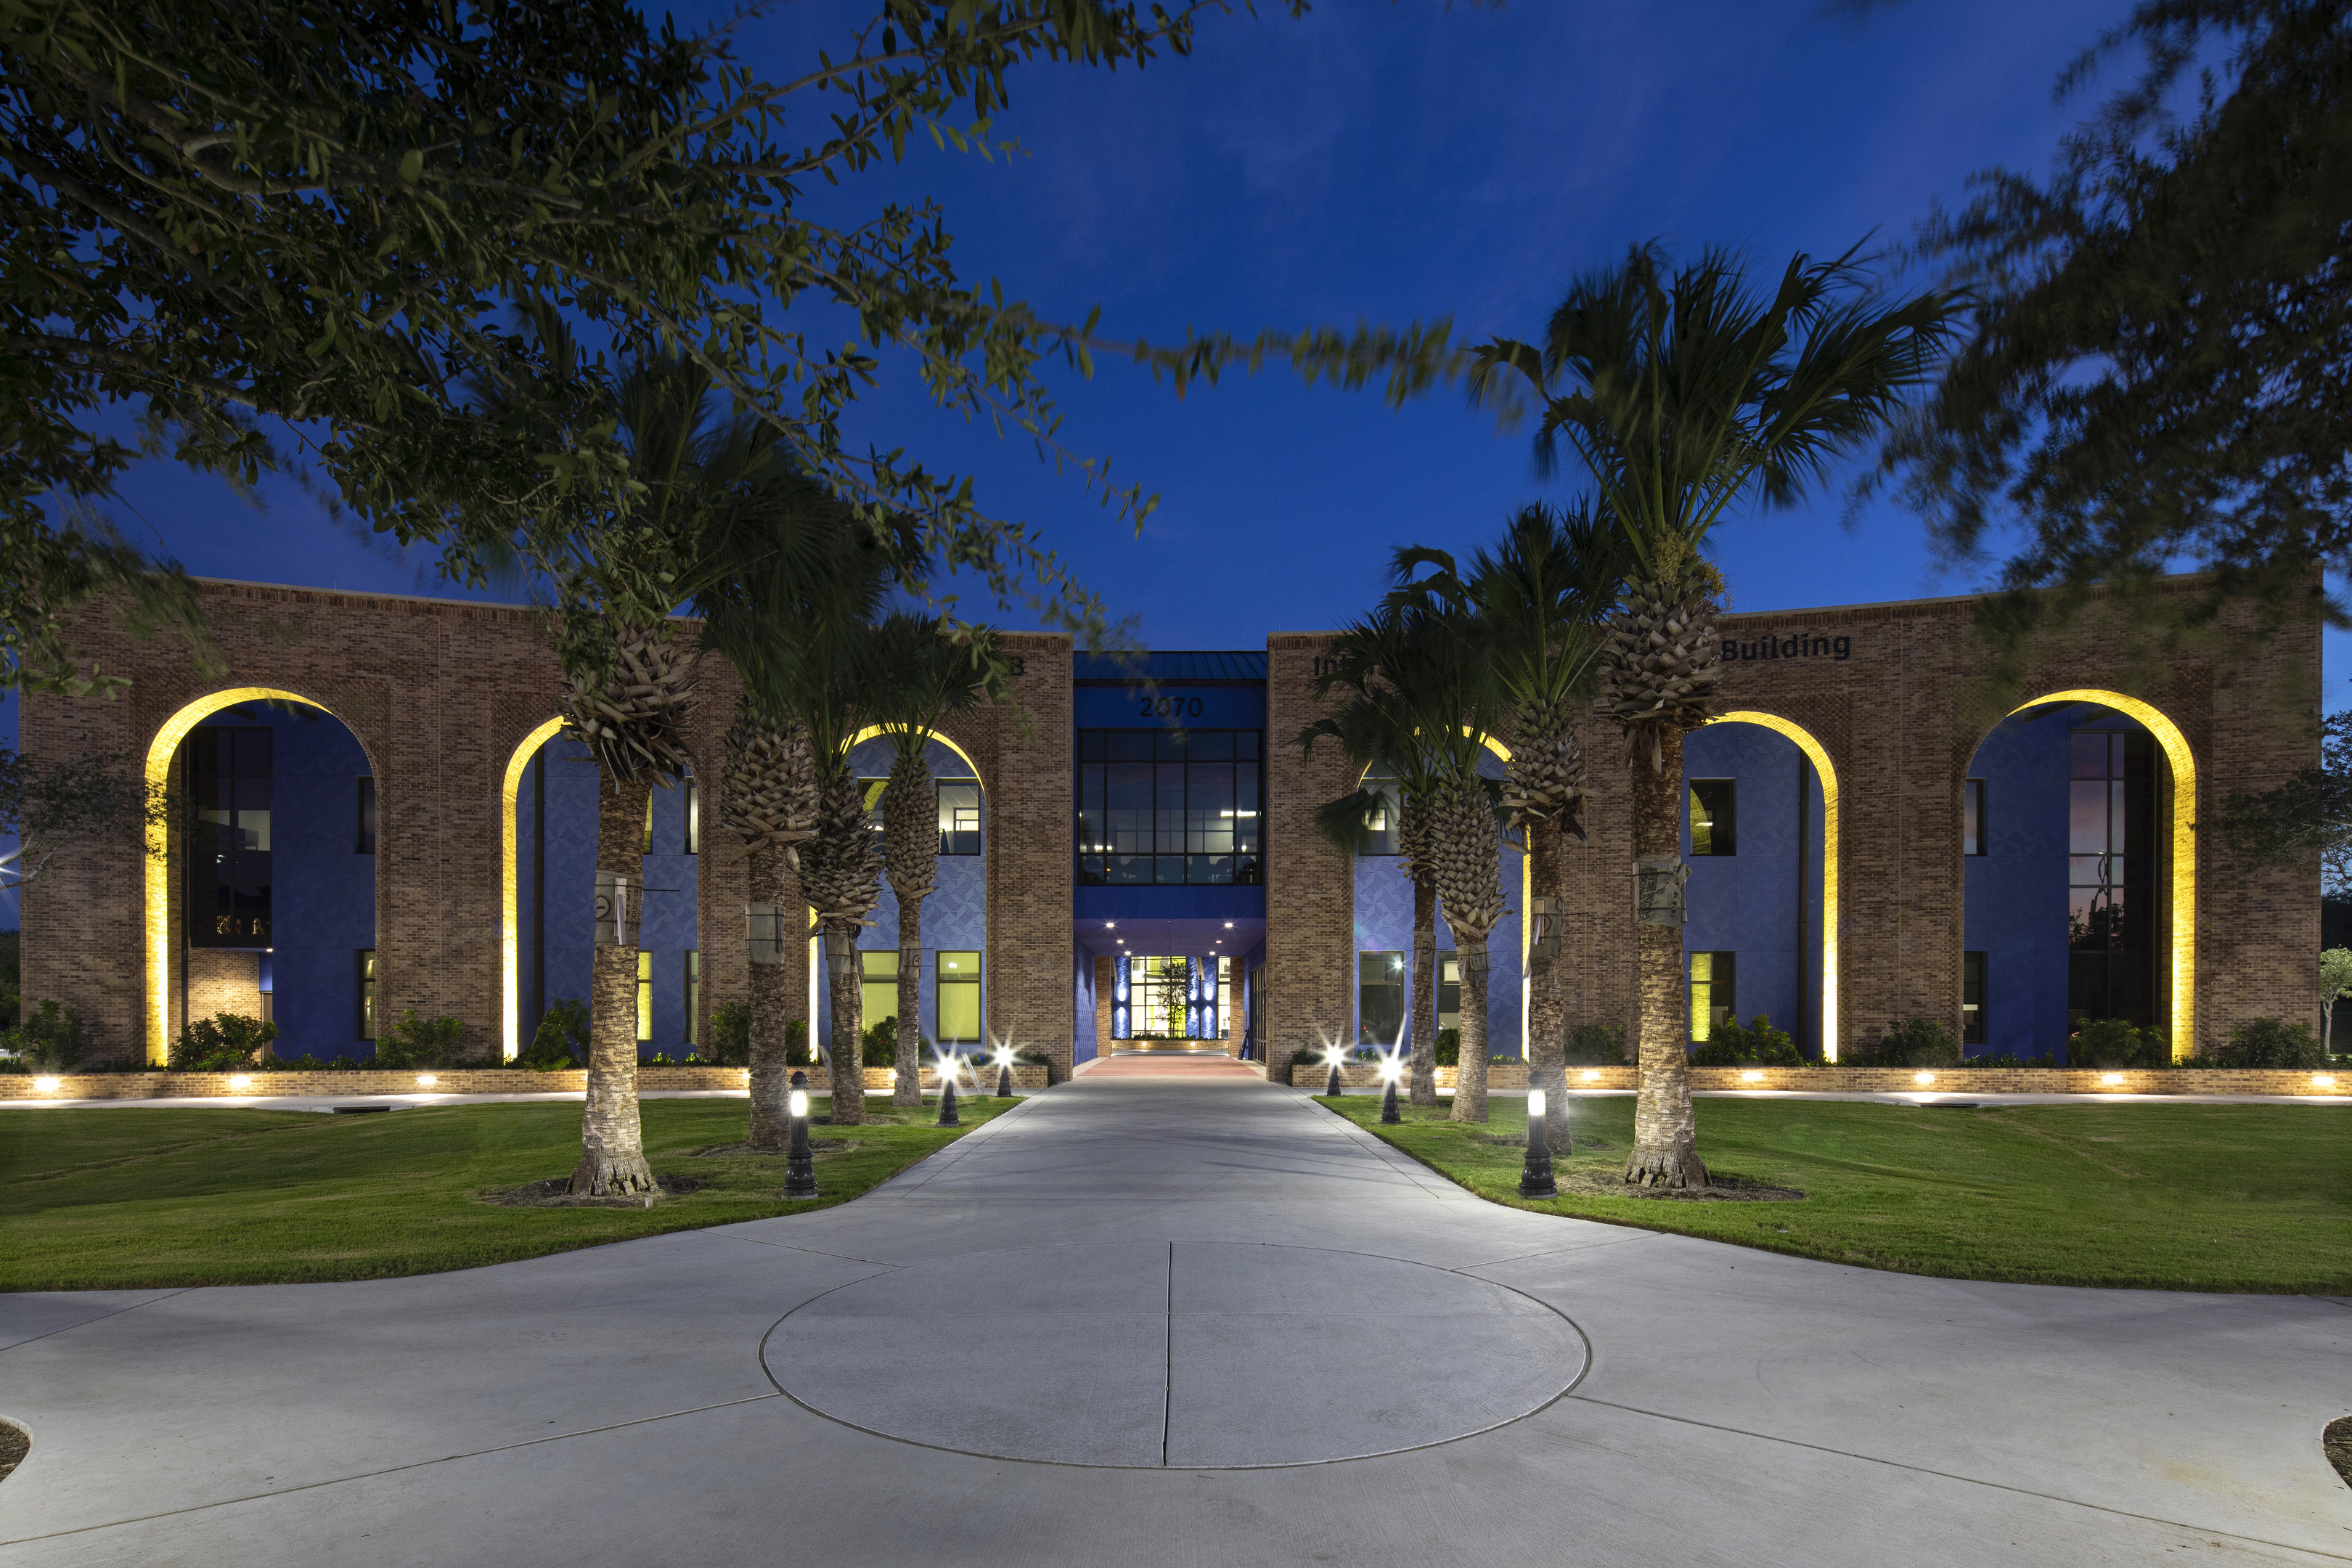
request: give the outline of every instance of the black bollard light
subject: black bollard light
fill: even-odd
[[[1381,1119],[1382,1124],[1392,1125],[1401,1123],[1402,1119],[1399,1107],[1397,1085],[1401,1068],[1392,1055],[1382,1063],[1381,1073],[1385,1085]]]
[[[1010,1047],[1000,1050],[998,1054],[999,1071],[996,1093],[998,1099],[1011,1099],[1013,1093],[1011,1070],[1013,1057]]]
[[[939,1113],[936,1125],[941,1127],[960,1126],[955,1087],[955,1058],[942,1057],[940,1060],[940,1072],[941,1089]]]
[[[1523,1171],[1518,1184],[1519,1195],[1533,1198],[1550,1198],[1558,1195],[1549,1145],[1544,1091],[1537,1089],[1529,1091],[1527,1119],[1528,1132]]]
[[[796,1071],[791,1077],[788,1110],[790,1130],[787,1170],[782,1196],[787,1201],[813,1198],[820,1194],[813,1170],[813,1156],[808,1130],[808,1099],[805,1089],[806,1073]]]
[[[1339,1065],[1340,1055],[1335,1050],[1327,1058],[1329,1064],[1326,1091],[1327,1097],[1339,1097],[1342,1091]]]

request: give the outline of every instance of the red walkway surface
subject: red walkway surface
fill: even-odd
[[[1261,1079],[1263,1075],[1251,1066],[1223,1056],[1155,1053],[1101,1058],[1081,1070],[1084,1077],[1090,1079],[1100,1077],[1161,1077],[1192,1079],[1231,1078]]]

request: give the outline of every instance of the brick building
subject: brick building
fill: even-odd
[[[1723,719],[1686,742],[1692,1030],[1762,1012],[1817,1057],[1914,1015],[1947,1019],[1979,1051],[2029,1056],[2062,1047],[2073,1020],[2112,1014],[2168,1029],[2180,1055],[2258,1015],[2305,1018],[2316,1010],[2317,894],[2309,876],[2246,869],[2197,835],[2200,812],[2316,763],[2317,633],[2283,630],[2233,664],[2195,655],[2154,659],[2095,609],[2038,650],[2015,700],[1994,700],[1969,597],[1727,617]],[[187,1018],[227,1011],[275,1017],[280,1055],[354,1056],[404,1011],[461,1019],[475,1059],[511,1056],[553,999],[586,994],[596,772],[554,721],[561,676],[540,615],[520,608],[215,582],[203,586],[226,674],[205,680],[176,645],[130,639],[92,616],[81,642],[131,686],[113,701],[27,698],[22,747],[36,758],[117,750],[186,791],[197,816],[152,856],[95,852],[53,868],[25,895],[24,994],[78,1006],[97,1058],[157,1059]],[[1315,836],[1313,811],[1359,781],[1334,747],[1303,757],[1294,738],[1318,713],[1310,685],[1328,634],[1275,634],[1262,649],[1097,658],[1055,636],[1014,635],[1015,700],[951,722],[931,756],[942,832],[940,887],[924,909],[923,1032],[944,1044],[1006,1037],[1070,1064],[1117,1047],[1248,1048],[1275,1064],[1323,1042],[1391,1038],[1410,998],[1410,891],[1391,853],[1346,854]],[[706,666],[690,741],[699,776],[654,795],[641,963],[640,1034],[646,1053],[688,1054],[745,982],[742,854],[720,823],[717,759],[734,701],[731,672]],[[1633,890],[1622,741],[1599,723],[1583,733],[1599,795],[1570,863],[1564,948],[1571,1023],[1628,1022]],[[1496,932],[1486,1006],[1496,1050],[1523,1047],[1520,857],[1504,847],[1510,917]],[[869,1020],[895,1008],[896,917],[887,892],[862,942]],[[831,1026],[803,951],[789,955],[821,1039]],[[850,763],[878,787],[888,752],[869,738]],[[1457,1017],[1464,999],[1442,952],[1439,1009]]]

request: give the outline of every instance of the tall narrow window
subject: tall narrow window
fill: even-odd
[[[268,726],[201,726],[187,738],[188,778],[196,819],[186,834],[187,937],[194,947],[259,949],[271,946],[273,743]]]
[[[640,1044],[648,1043],[653,1039],[653,990],[652,952],[640,947],[637,953],[637,973],[635,993],[636,1009],[636,1037]]]
[[[2144,731],[2076,731],[2071,736],[2069,848],[2069,1018],[2123,1017],[2142,1025],[2149,1021],[2148,975],[2154,838],[2152,745]]]
[[[1964,781],[1962,803],[1962,833],[1964,856],[1985,856],[1987,848],[1986,780],[1971,778]]]
[[[377,955],[375,950],[357,950],[355,953],[356,983],[356,1039],[372,1042],[377,1038],[376,1016],[376,994]]]
[[[1233,1006],[1232,985],[1234,961],[1221,956],[1217,961],[1217,1015],[1223,1035],[1230,1036],[1238,1032],[1238,1023]]]
[[[1359,1042],[1388,1047],[1397,1040],[1404,1014],[1404,955],[1399,952],[1368,952],[1359,953]]]
[[[1441,952],[1438,956],[1439,983],[1437,992],[1434,1028],[1459,1028],[1461,988],[1459,958],[1456,952]]]
[[[1692,1041],[1702,1043],[1709,1039],[1714,1026],[1733,1016],[1736,1011],[1736,953],[1729,952],[1693,952],[1690,955],[1690,999],[1689,1018]]]
[[[377,853],[377,811],[375,784],[373,776],[357,777],[356,854],[372,855]]]
[[[1727,779],[1695,779],[1688,783],[1688,811],[1692,856],[1732,856],[1736,854],[1736,780]]]
[[[980,786],[976,781],[941,780],[936,785],[940,837],[939,853],[943,856],[978,856],[981,852],[982,804]]]
[[[683,955],[684,1043],[690,1047],[698,1044],[698,1017],[699,989],[698,950],[687,950]]]
[[[1365,842],[1361,852],[1368,855],[1393,856],[1400,852],[1397,837],[1399,826],[1401,786],[1396,779],[1377,770],[1365,777],[1361,787],[1371,802],[1364,816]]]
[[[691,775],[682,782],[683,811],[684,853],[689,856],[698,855],[699,831],[698,791],[696,780]]]
[[[899,953],[893,950],[864,950],[859,952],[862,1022],[868,1030],[878,1023],[898,1017],[898,980],[899,973]]]
[[[977,952],[940,951],[936,955],[936,1042],[941,1046],[980,1044],[982,1027],[981,954]]]
[[[1985,1004],[1987,954],[1980,950],[1963,952],[1962,1044],[1982,1046],[1987,1040]]]
[[[1263,964],[1249,971],[1247,997],[1249,1018],[1249,1032],[1254,1045],[1261,1044],[1265,1038],[1265,1007],[1266,1002]]]

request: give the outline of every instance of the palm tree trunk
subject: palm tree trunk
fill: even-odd
[[[583,1154],[569,1188],[573,1194],[602,1196],[653,1192],[656,1186],[645,1157],[637,1091],[638,1043],[636,1016],[637,946],[595,945],[592,963],[590,1055],[583,1129]],[[598,802],[598,868],[628,874],[634,898],[642,889],[643,837],[651,786],[647,782],[616,783],[607,774]]]
[[[898,955],[896,1078],[892,1100],[894,1106],[920,1107],[921,1038],[919,1026],[919,984],[922,962],[921,914],[922,901],[920,898],[902,898],[898,904]]]
[[[1441,979],[1436,971],[1435,922],[1437,898],[1433,879],[1425,873],[1413,877],[1412,981],[1410,1033],[1411,1047],[1409,1087],[1410,1103],[1433,1107],[1440,1103],[1434,1079],[1434,1049],[1437,994]]]
[[[789,1047],[786,1030],[791,1002],[785,964],[751,964],[749,975],[750,1038],[749,1047],[750,1149],[771,1152],[784,1151],[788,1144]],[[803,926],[801,892],[782,845],[754,850],[749,858],[749,891],[752,901],[770,904],[788,911],[787,921],[796,933]]]
[[[1551,1152],[1561,1156],[1571,1152],[1565,1067],[1566,1006],[1563,981],[1564,962],[1559,954],[1545,955],[1530,947],[1528,1071],[1530,1087],[1546,1097],[1546,1129]],[[1529,863],[1529,881],[1534,896],[1551,899],[1557,908],[1562,907],[1564,836],[1553,821],[1529,820],[1526,828]],[[1530,911],[1522,910],[1522,921],[1531,920]]]
[[[1633,1146],[1624,1173],[1627,1183],[1645,1186],[1703,1187],[1708,1184],[1707,1170],[1696,1153],[1690,1088],[1683,933],[1681,926],[1636,923],[1638,1092]],[[1644,756],[1631,763],[1634,857],[1678,857],[1684,794],[1681,733],[1669,731],[1660,742],[1660,767],[1652,768]]]
[[[834,1125],[860,1124],[864,1121],[865,1087],[863,1054],[862,984],[856,960],[858,924],[845,921],[826,922],[824,936],[833,1027],[831,1071],[831,1121]],[[847,963],[834,963],[837,953],[848,955]]]
[[[1450,1120],[1484,1123],[1490,1118],[1487,1102],[1488,1053],[1486,996],[1489,963],[1487,936],[1483,933],[1474,937],[1457,930],[1455,933],[1460,967],[1462,1003],[1456,1089]]]

